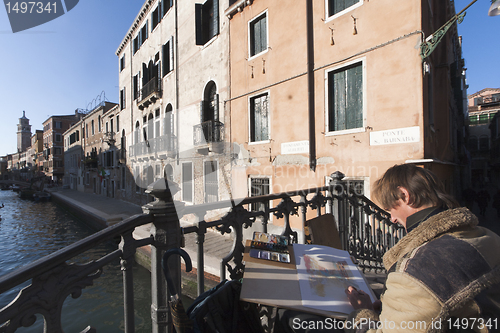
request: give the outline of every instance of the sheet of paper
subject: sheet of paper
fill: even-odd
[[[353,310],[345,293],[346,288],[351,285],[366,292],[375,301],[369,286],[366,284],[365,280],[356,266],[352,261],[347,251],[338,250],[330,247],[314,245],[294,244],[293,246],[303,306],[321,310],[332,311],[349,314]]]

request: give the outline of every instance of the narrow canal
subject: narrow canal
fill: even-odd
[[[20,199],[16,193],[8,190],[0,192],[0,203],[6,206],[0,210],[1,219],[0,224],[0,276],[53,252],[85,237],[91,235],[94,231],[52,202],[39,203]],[[119,261],[105,267],[102,276],[94,281],[94,285],[85,289],[79,298],[73,299],[69,295],[64,304],[62,322],[64,331],[68,333],[79,332],[89,325],[96,328],[98,332],[105,333],[124,332],[122,276]],[[151,332],[150,306],[151,298],[151,291],[150,272],[136,264],[134,268],[134,286],[136,317],[135,316],[136,332]],[[111,242],[88,251],[78,258],[78,262],[83,263],[100,257],[116,249],[117,245]],[[29,281],[18,288],[0,295],[0,309],[10,303],[17,295],[20,289],[28,285]],[[29,328],[21,328],[16,332],[43,333],[43,320],[42,316],[37,316],[37,322]]]

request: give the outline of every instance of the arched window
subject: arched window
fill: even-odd
[[[205,88],[203,100],[201,106],[201,123],[208,121],[219,121],[218,97],[216,84],[212,81],[210,81]]]
[[[101,116],[98,116],[98,132],[101,132]]]
[[[138,120],[136,123],[134,134],[134,143],[136,144],[140,142],[140,124]]]
[[[164,169],[164,178],[168,180],[173,182],[173,169],[171,165],[169,164],[167,164]]]
[[[173,109],[171,104],[168,104],[165,110],[164,125],[163,130],[163,134],[169,137],[171,136],[174,131],[173,130]]]
[[[147,140],[151,141],[154,137],[154,127],[153,122],[154,118],[152,113],[150,113],[148,117],[147,130]]]

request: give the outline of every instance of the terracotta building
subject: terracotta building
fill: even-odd
[[[77,112],[73,115],[57,115],[49,117],[46,121],[43,122],[43,141],[44,151],[43,172],[56,184],[62,185],[62,182],[64,174],[64,154],[63,133],[80,119],[83,115]]]
[[[121,188],[119,181],[119,170],[114,170],[119,168],[119,153],[117,152],[116,141],[119,137],[119,118],[114,116],[118,108],[118,104],[104,101],[100,103],[91,110],[80,111],[84,116],[64,133],[64,148],[65,170],[64,185],[72,189],[111,197],[115,197],[115,191]]]
[[[390,0],[316,1],[289,2],[256,0],[252,1],[237,1],[224,12],[229,19],[230,41],[230,94],[225,107],[230,109],[230,141],[236,147],[237,159],[232,169],[232,186],[237,197],[279,192],[326,185],[334,171],[340,171],[356,190],[369,198],[373,182],[391,166],[402,163],[413,163],[435,171],[453,194],[460,190],[462,179],[467,178],[464,140],[466,112],[463,64],[460,40],[454,25],[431,53],[421,56],[421,43],[455,14],[454,2],[412,0],[395,2]],[[293,226],[300,230],[300,221]]]

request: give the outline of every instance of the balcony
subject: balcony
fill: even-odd
[[[177,150],[177,141],[175,135],[162,135],[164,136],[157,137],[150,140],[137,143],[129,147],[129,158],[138,158],[161,157],[175,157]]]
[[[243,230],[253,226],[255,230],[267,232],[268,217],[283,221],[283,234],[295,243],[299,242],[297,233],[290,228],[290,216],[296,215],[305,222],[307,213],[332,214],[337,222],[342,248],[356,258],[361,269],[383,270],[382,255],[404,235],[403,228],[391,223],[388,214],[362,195],[357,194],[339,180],[328,186],[246,198],[239,200],[189,206],[172,200],[177,185],[161,179],[148,186],[147,193],[155,197],[156,201],[143,206],[143,214],[135,215],[56,252],[0,277],[0,294],[31,279],[31,284],[21,291],[22,296],[0,310],[0,323],[5,323],[3,327],[6,331],[14,331],[22,325],[28,326],[34,322],[19,320],[36,313],[45,314],[46,327],[58,328],[49,332],[60,333],[61,311],[50,311],[55,308],[60,309],[68,294],[68,290],[73,291],[73,297],[92,285],[93,280],[99,278],[104,267],[111,263],[121,262],[123,275],[124,311],[124,329],[126,333],[134,332],[134,295],[132,265],[136,248],[151,245],[152,286],[151,318],[154,332],[172,332],[172,319],[167,302],[170,297],[160,264],[163,253],[168,249],[180,247],[183,235],[193,233],[198,235],[198,257],[203,259],[205,234],[209,228],[222,234],[233,233],[233,245],[229,253],[222,259],[220,273],[221,280],[225,279],[228,271],[231,279],[240,279],[245,268],[242,256],[244,245]],[[121,241],[117,248],[98,260],[82,265],[68,265],[67,262],[84,252],[120,236]],[[149,223],[153,224],[150,235],[141,239],[134,239],[131,234],[135,228]],[[197,273],[197,294],[204,292],[204,260],[198,260]],[[188,227],[180,228],[179,219],[188,214],[196,214],[203,221]],[[203,218],[222,208],[231,208],[220,220],[207,222]],[[251,210],[253,204],[260,204],[261,210]],[[181,273],[176,263],[171,271]],[[180,276],[176,275],[172,280],[179,284]],[[96,332],[89,327],[85,332]],[[275,201],[275,205],[267,205],[271,201]],[[181,290],[178,284],[175,290]],[[161,315],[164,320],[157,320]],[[260,216],[262,221],[256,222]],[[235,207],[234,202],[240,202]]]
[[[114,132],[111,132],[107,131],[109,132],[104,133],[104,141],[110,146],[114,146],[114,145],[116,141],[115,134]]]
[[[194,144],[198,151],[198,153],[206,155],[210,152],[221,153],[224,149],[223,143],[224,137],[224,124],[218,121],[209,120],[211,121],[206,121],[193,127]]]
[[[140,110],[142,110],[148,106],[153,103],[161,97],[161,86],[159,82],[158,78],[155,77],[146,84],[141,90],[139,98],[137,105]]]

